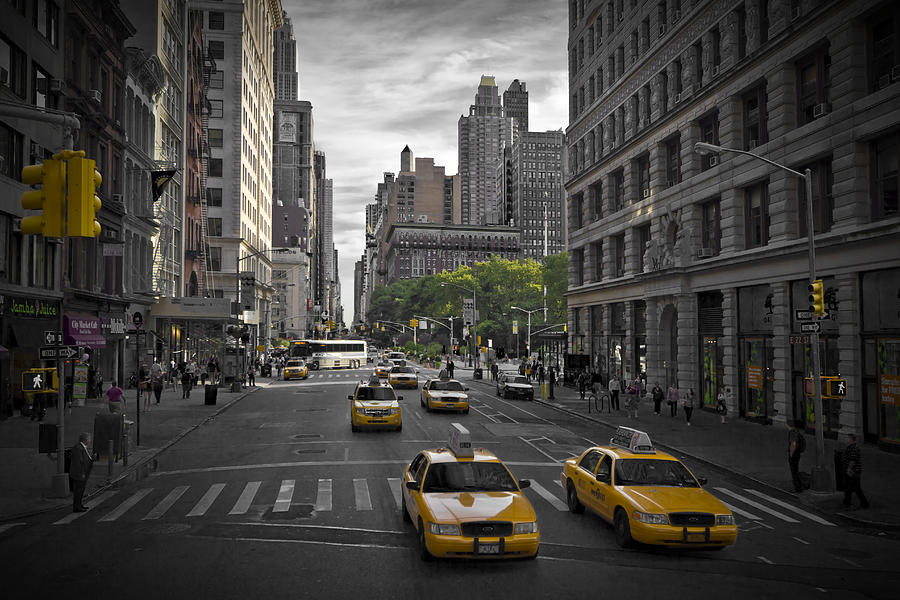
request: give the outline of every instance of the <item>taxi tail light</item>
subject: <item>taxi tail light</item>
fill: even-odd
[[[731,513],[726,515],[716,515],[716,526],[734,526],[735,524],[734,516]]]
[[[664,525],[669,523],[667,515],[661,514],[646,513],[638,511],[634,511],[632,517],[638,521],[649,524],[660,524]]]
[[[516,523],[513,531],[514,535],[523,534],[532,534],[538,532],[537,523],[535,522],[526,522],[524,523]]]

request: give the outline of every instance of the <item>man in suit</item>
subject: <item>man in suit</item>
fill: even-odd
[[[85,512],[89,508],[84,506],[82,502],[86,484],[90,474],[94,460],[88,450],[88,445],[90,442],[90,435],[85,432],[79,434],[79,441],[75,444],[71,450],[71,459],[69,473],[70,484],[73,494],[73,506],[74,512]]]

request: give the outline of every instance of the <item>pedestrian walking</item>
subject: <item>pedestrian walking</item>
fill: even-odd
[[[545,369],[543,365],[544,364],[539,364],[537,371],[538,381],[540,386],[544,386],[543,385],[545,381]]]
[[[90,443],[90,435],[85,432],[79,433],[79,440],[71,449],[69,475],[70,487],[73,494],[73,512],[85,512],[89,508],[83,505],[83,498],[87,480],[88,480],[93,464],[93,459],[87,448]]]
[[[557,374],[555,366],[551,365],[549,368],[548,377],[548,385],[549,389],[548,398],[550,400],[554,400],[554,388],[556,381]]]
[[[193,384],[193,377],[191,373],[187,370],[185,370],[180,379],[182,387],[182,399],[189,399],[191,391]]]
[[[716,412],[720,417],[720,423],[725,425],[726,421],[727,411],[727,406],[726,401],[727,395],[730,395],[730,388],[726,388],[726,391],[720,390],[717,396]]]
[[[675,383],[671,383],[667,391],[667,395],[666,400],[670,410],[670,416],[674,418],[677,414],[677,406],[679,398],[679,393]]]
[[[693,388],[689,388],[686,394],[682,394],[682,407],[685,413],[687,427],[691,425],[691,419],[695,404],[695,394]]]
[[[147,412],[150,412],[150,401],[152,393],[152,384],[149,372],[143,367],[140,368],[139,378],[141,391],[144,397],[143,409]]]
[[[497,381],[497,379],[499,371],[499,366],[495,363],[493,363],[490,370],[491,374],[492,381]]]
[[[156,400],[156,404],[160,404],[161,394],[163,390],[164,382],[164,372],[162,367],[158,360],[155,360],[151,366],[151,376],[152,390]]]
[[[586,395],[588,376],[585,370],[582,369],[577,378],[577,384],[579,391],[581,400],[585,399]]]
[[[658,417],[661,413],[661,404],[664,399],[665,395],[663,391],[657,383],[654,386],[651,391],[652,398],[654,405],[654,412]]]
[[[103,394],[103,377],[101,369],[97,369],[96,374],[97,397],[102,398]]]
[[[526,378],[529,383],[531,382],[532,369],[532,365],[531,361],[526,362],[525,371]]]
[[[118,386],[116,381],[111,381],[111,387],[107,390],[106,394],[108,401],[108,408],[110,413],[112,414],[121,413],[122,399],[124,391]]]
[[[859,508],[864,509],[869,509],[869,503],[861,488],[861,476],[862,472],[861,453],[854,434],[847,434],[847,445],[843,455],[843,467],[845,471],[844,480],[844,495],[843,506],[847,508],[851,508],[852,493],[856,493],[860,502]]]
[[[611,409],[620,410],[619,399],[619,394],[621,390],[621,384],[617,375],[611,375],[609,382],[608,389],[610,393],[610,399]]]
[[[519,367],[518,370],[519,374],[524,376],[526,374],[525,369],[525,362],[520,359]]]
[[[789,465],[795,494],[796,493],[802,492],[803,488],[799,470],[800,460],[806,446],[806,440],[803,431],[799,428],[803,426],[802,421],[797,420],[792,426],[790,421],[786,421],[786,426],[789,431],[789,435],[788,439],[789,443]]]
[[[248,382],[249,386],[256,387],[255,384],[255,370],[254,366],[251,365],[247,372]]]
[[[454,378],[454,375],[455,365],[451,357],[448,361],[447,368],[448,373],[450,378]]]
[[[638,419],[639,397],[639,389],[633,385],[629,385],[626,389],[626,401],[625,401],[628,418]]]

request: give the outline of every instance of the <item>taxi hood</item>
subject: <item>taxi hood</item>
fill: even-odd
[[[436,399],[441,398],[467,399],[467,393],[460,391],[442,391],[432,390],[430,393],[431,397]]]
[[[507,382],[505,385],[510,388],[528,389],[532,389],[532,384],[513,382]]]
[[[641,511],[655,513],[680,512],[706,512],[718,514],[727,514],[731,512],[716,498],[702,488],[689,488],[670,486],[630,486],[623,489],[624,494],[630,497]]]
[[[536,521],[536,516],[531,505],[521,492],[443,492],[424,494],[425,500],[429,507],[434,518],[439,521],[499,520],[514,521]]]
[[[368,400],[356,399],[355,401],[357,405],[368,409],[391,408],[398,408],[399,404],[397,400]]]

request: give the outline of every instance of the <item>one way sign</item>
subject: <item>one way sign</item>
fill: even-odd
[[[62,335],[60,331],[48,330],[44,330],[44,341],[46,345],[54,345],[62,343]]]

